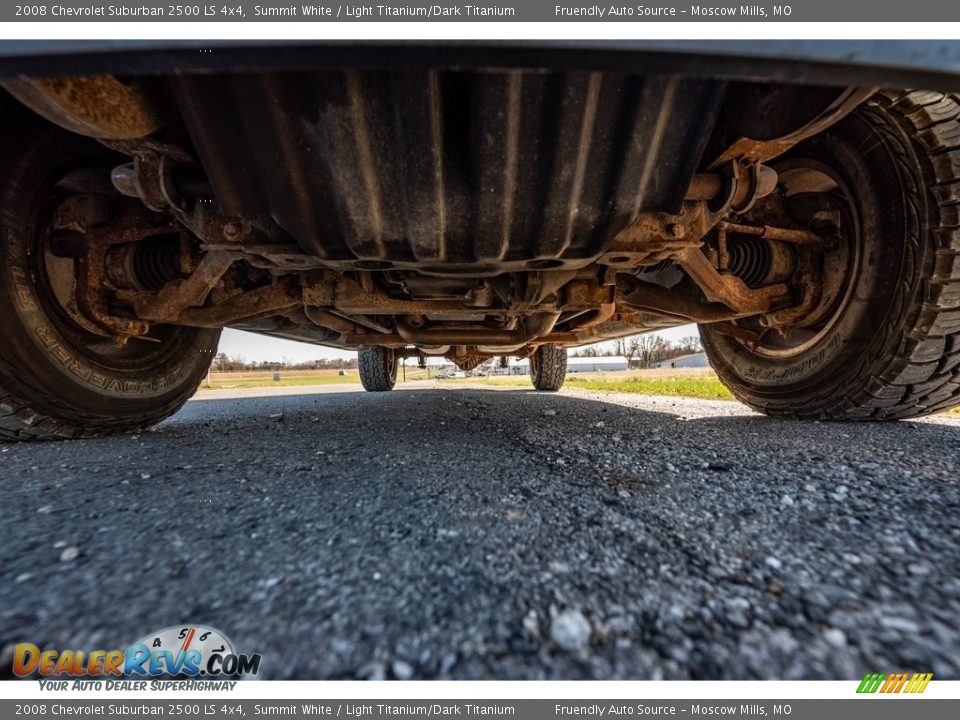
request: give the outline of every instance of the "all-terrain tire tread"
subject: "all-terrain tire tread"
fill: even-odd
[[[873,343],[853,376],[846,374],[801,398],[778,399],[758,398],[735,377],[720,377],[738,399],[757,410],[776,416],[830,420],[893,420],[914,418],[960,405],[960,309],[960,215],[960,96],[924,91],[902,92],[881,92],[869,102],[867,111],[884,112],[897,119],[906,136],[914,141],[909,148],[891,138],[891,147],[900,148],[897,163],[919,162],[925,173],[925,187],[918,187],[907,168],[902,174],[909,203],[920,213],[925,206],[932,215],[930,222],[931,240],[920,236],[908,238],[908,267],[917,267],[924,255],[924,242],[936,243],[931,265],[933,270],[925,277],[914,276],[885,324],[881,341]]]
[[[157,424],[177,412],[199,387],[204,377],[198,377],[195,384],[187,389],[175,400],[162,407],[154,408],[137,416],[126,415],[121,423],[112,417],[91,415],[84,418],[87,422],[82,425],[63,421],[33,409],[31,402],[18,397],[3,387],[3,375],[0,371],[0,392],[7,394],[0,396],[0,442],[40,441],[103,437],[128,432],[140,431]],[[36,402],[38,390],[34,387],[31,392]],[[56,405],[55,398],[47,396],[46,401]],[[81,419],[76,412],[71,412],[75,419]],[[0,370],[4,366],[0,357]]]
[[[536,390],[552,392],[560,390],[565,380],[567,368],[567,353],[564,347],[551,344],[541,346],[535,353],[536,358],[531,358],[530,371],[531,379]]]
[[[396,373],[395,366],[391,374],[391,363],[395,364],[396,362],[386,348],[375,347],[368,350],[362,350],[358,352],[358,368],[361,382],[365,390],[371,392],[380,392],[392,390],[396,380]]]

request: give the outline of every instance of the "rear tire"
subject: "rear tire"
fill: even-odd
[[[361,382],[366,391],[375,392],[390,391],[395,386],[399,361],[394,350],[382,347],[374,347],[367,350],[359,350],[358,355],[358,365]]]
[[[564,347],[551,344],[547,344],[539,347],[530,357],[530,376],[536,390],[554,392],[560,390],[565,380],[567,368],[567,353]]]
[[[17,109],[6,107],[2,119],[5,133],[0,142],[0,338],[0,441],[32,440],[93,437],[149,427],[177,411],[196,390],[212,360],[221,331],[169,326],[154,326],[149,333],[155,342],[133,339],[120,348],[112,344],[110,337],[95,332],[64,304],[53,287],[73,278],[73,260],[52,257],[46,231],[53,204],[74,192],[77,173],[94,179],[100,195],[110,193],[109,170],[119,159],[97,143],[63,131]]]
[[[753,408],[772,415],[831,420],[888,420],[921,417],[960,404],[960,104],[957,97],[932,92],[880,93],[835,126],[800,145],[784,161],[816,163],[836,173],[839,188],[845,186],[852,224],[857,227],[858,260],[851,262],[845,300],[827,323],[804,331],[812,340],[788,348],[790,335],[768,348],[763,341],[752,347],[707,325],[700,327],[704,347],[721,380],[737,398]]]

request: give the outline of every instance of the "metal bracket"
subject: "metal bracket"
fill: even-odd
[[[685,249],[700,247],[701,239],[720,219],[720,215],[710,211],[704,201],[684,202],[680,213],[675,214],[651,212],[642,214],[618,233],[607,250],[598,260],[599,264],[622,270],[628,270],[644,265],[654,265],[662,260],[672,258]]]
[[[789,288],[786,284],[780,283],[754,289],[749,288],[741,279],[733,275],[719,273],[699,248],[691,248],[683,251],[674,258],[701,289],[708,300],[724,304],[740,315],[753,315],[767,312],[773,303],[790,296]]]
[[[206,254],[188,278],[169,283],[156,293],[146,293],[129,290],[119,290],[116,294],[118,298],[130,303],[138,317],[156,321],[176,319],[186,308],[202,305],[210,291],[219,281],[236,259],[230,253],[215,251]]]
[[[846,89],[822,112],[813,119],[796,130],[780,137],[764,140],[758,140],[744,137],[736,141],[711,163],[710,170],[716,170],[734,161],[742,165],[760,165],[788,151],[801,142],[838,122],[868,99],[876,92],[877,88],[852,87]]]

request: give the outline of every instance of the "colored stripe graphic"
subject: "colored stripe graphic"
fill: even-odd
[[[860,685],[857,690],[857,693],[873,693],[877,691],[884,677],[883,673],[867,673],[864,677]]]
[[[898,693],[907,678],[907,673],[893,673],[887,676],[887,679],[880,691],[882,693]]]
[[[923,693],[932,678],[933,674],[931,673],[915,673],[908,684],[904,692],[911,693]]]
[[[914,694],[923,693],[933,676],[933,673],[915,673],[911,674],[905,673],[866,673],[857,689],[856,693],[874,693],[879,692],[883,694],[902,693],[909,693]]]

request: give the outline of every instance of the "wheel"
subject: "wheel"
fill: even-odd
[[[783,333],[764,329],[754,320],[741,320],[736,324],[755,333],[751,342],[705,325],[700,327],[704,348],[720,378],[739,400],[767,414],[829,420],[880,420],[918,417],[960,404],[960,104],[957,97],[930,92],[880,93],[838,124],[801,144],[776,167],[781,180],[778,195],[794,221],[812,221],[811,209],[838,220],[839,242],[820,259],[823,278],[819,299]]]
[[[121,347],[82,319],[72,299],[76,260],[52,255],[49,232],[54,207],[75,192],[110,194],[109,172],[119,159],[98,144],[36,121],[20,122],[17,113],[9,110],[2,117],[5,135],[0,142],[0,338],[0,440],[31,440],[98,436],[148,427],[177,411],[192,396],[207,370],[218,341],[219,331],[156,325],[149,334],[150,340],[131,340]]]
[[[398,358],[394,350],[382,347],[374,347],[370,349],[358,351],[358,365],[361,382],[366,391],[375,392],[392,390],[396,382],[398,365]]]
[[[564,383],[567,369],[567,353],[565,348],[552,344],[547,344],[539,347],[530,357],[530,376],[536,391],[558,391]]]

